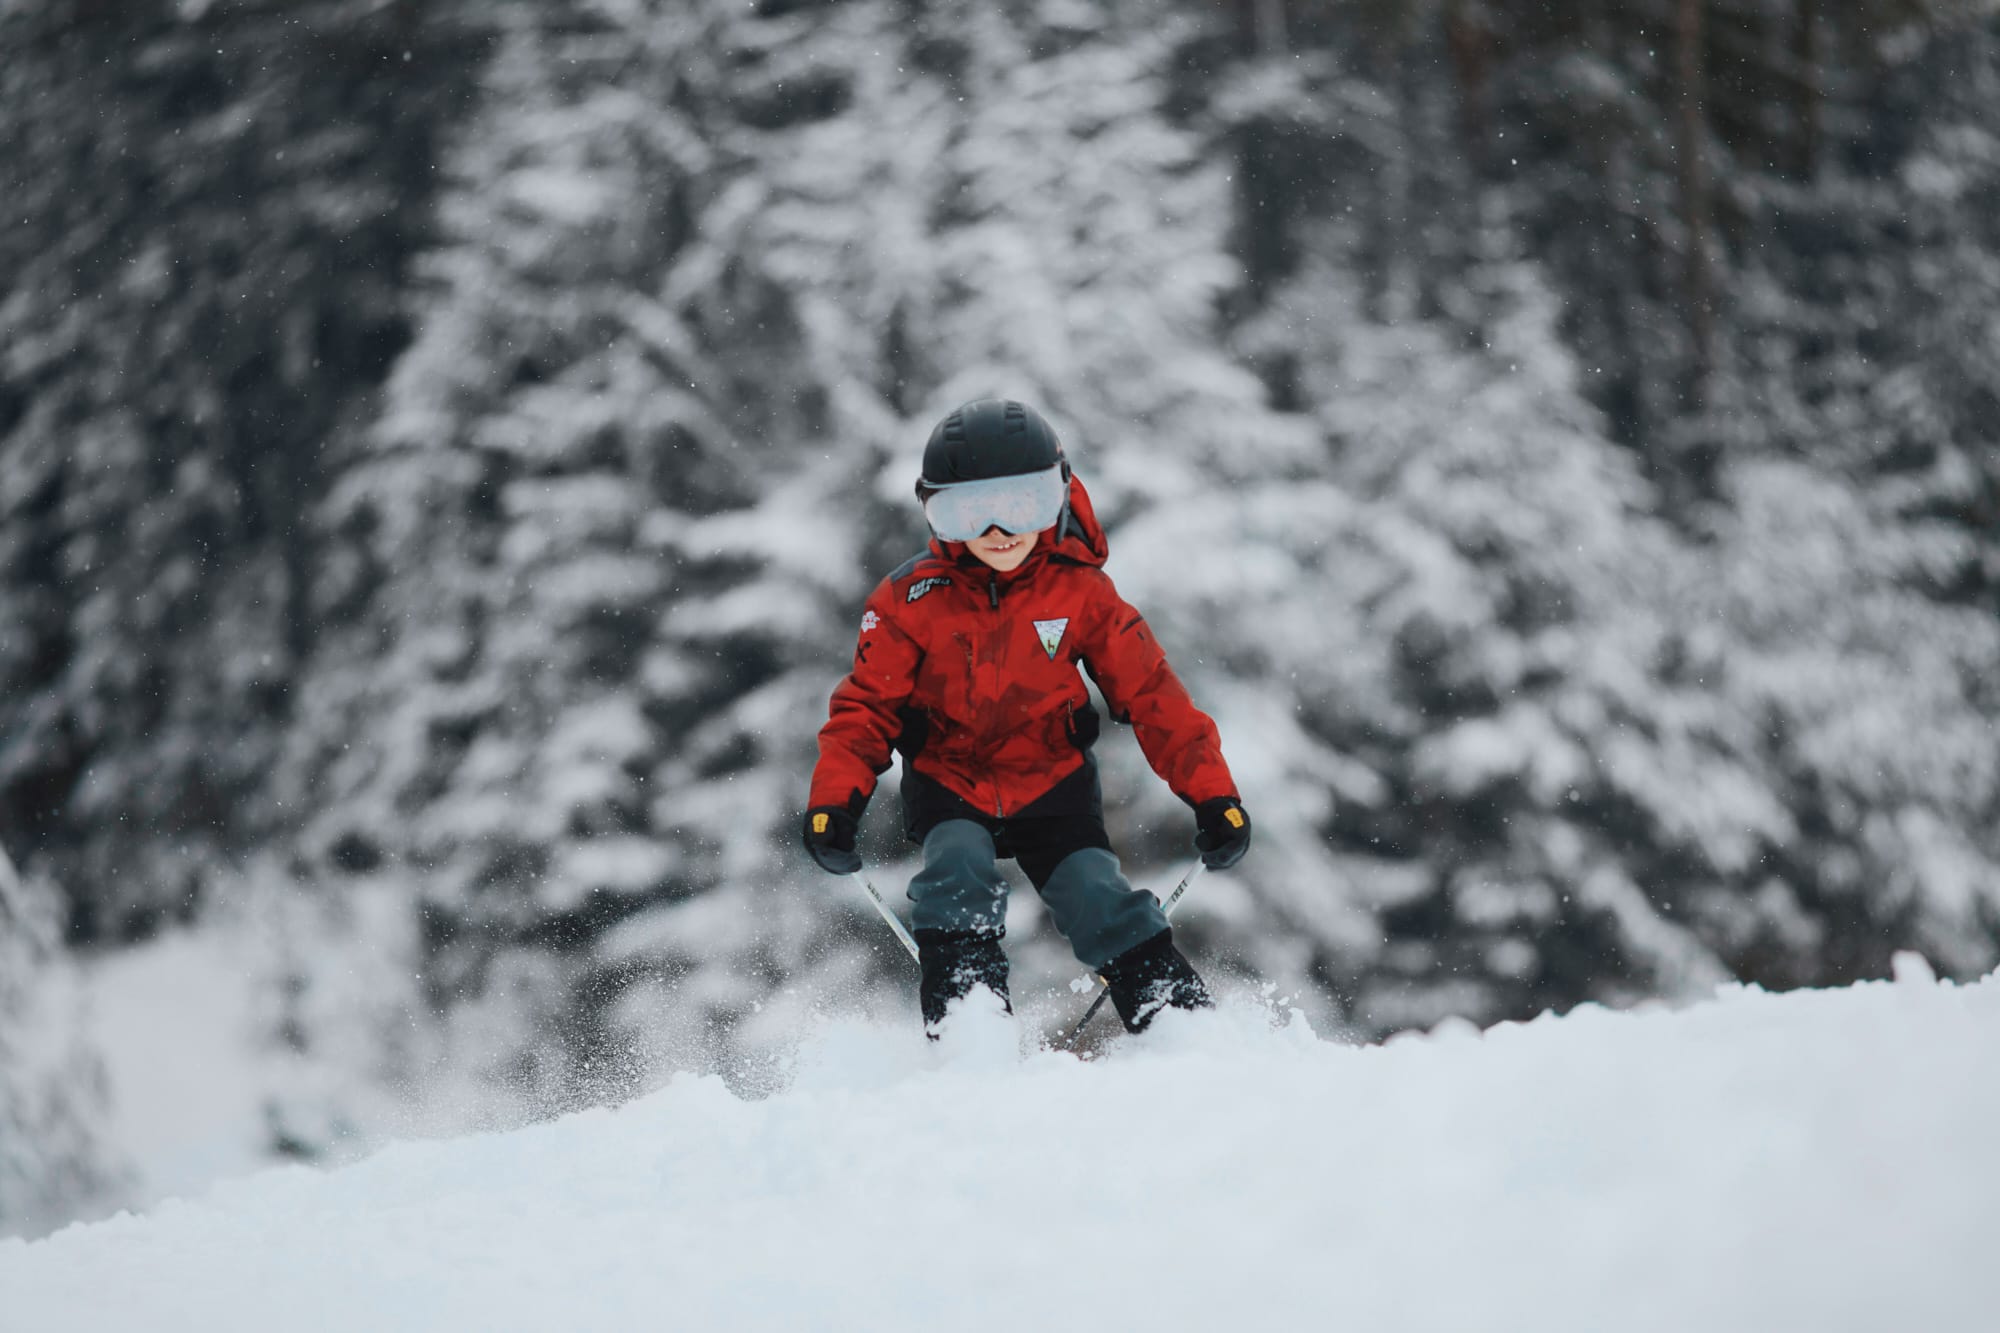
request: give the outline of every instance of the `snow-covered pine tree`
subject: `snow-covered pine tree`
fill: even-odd
[[[1685,991],[1725,975],[1709,949],[1673,918],[1682,883],[1662,862],[1702,847],[1720,857],[1757,821],[1784,822],[1723,717],[1659,678],[1655,663],[1671,633],[1672,572],[1688,557],[1654,513],[1653,494],[1579,392],[1580,374],[1560,339],[1543,274],[1502,250],[1464,276],[1486,313],[1473,341],[1451,321],[1371,319],[1364,283],[1329,236],[1249,332],[1261,345],[1280,338],[1327,443],[1321,475],[1236,491],[1205,521],[1192,508],[1142,525],[1154,544],[1255,531],[1228,570],[1208,579],[1198,611],[1209,635],[1239,649],[1238,689],[1263,707],[1253,742],[1290,761],[1281,784],[1301,834],[1254,882],[1262,909],[1232,946],[1268,974],[1318,982],[1360,1030],[1381,1033],[1455,1014],[1485,1021],[1578,1003]],[[1732,793],[1727,811],[1697,791]]]
[[[1714,576],[1691,591],[1690,613],[1707,623],[1728,668],[1713,681],[1739,711],[1764,718],[1774,777],[1800,831],[1773,851],[1756,898],[1782,904],[1794,926],[1779,934],[1747,927],[1741,904],[1716,904],[1714,928],[1740,974],[1774,985],[1833,984],[1885,972],[1893,950],[1915,947],[1958,976],[1978,975],[2000,958],[2000,841],[1992,834],[2000,790],[1993,721],[2000,641],[1994,610],[1996,480],[1989,409],[1995,390],[1990,299],[2000,278],[1989,206],[1995,194],[1995,23],[1988,19],[1905,33],[1867,56],[1878,77],[1843,93],[1859,113],[1828,124],[1823,160],[1807,180],[1747,171],[1737,192],[1750,238],[1739,263],[1742,313],[1735,357],[1716,378],[1716,409],[1687,430],[1719,458],[1721,501],[1702,517],[1717,557]]]
[[[1293,158],[1323,164],[1322,205],[1290,219],[1289,250],[1322,256],[1310,292],[1251,324],[1250,350],[1281,394],[1364,416],[1388,384],[1433,385],[1468,337],[1498,349],[1489,289],[1549,293],[1520,307],[1571,351],[1544,347],[1541,406],[1496,413],[1497,437],[1546,410],[1549,442],[1588,436],[1636,444],[1687,541],[1651,521],[1649,489],[1618,459],[1592,465],[1632,494],[1633,514],[1574,500],[1558,531],[1589,516],[1617,541],[1581,543],[1578,568],[1554,571],[1579,656],[1566,677],[1537,668],[1535,693],[1584,691],[1553,714],[1580,754],[1603,773],[1539,813],[1551,827],[1525,830],[1516,762],[1484,777],[1459,742],[1491,732],[1491,716],[1405,737],[1459,793],[1429,814],[1405,909],[1386,916],[1391,956],[1412,967],[1415,1021],[1461,1001],[1486,1014],[1657,991],[1726,971],[1779,985],[1881,973],[1891,948],[1916,946],[1974,969],[1990,945],[1983,836],[1991,786],[1972,754],[1991,732],[1972,681],[1992,679],[1986,627],[1925,606],[1919,591],[1977,566],[1976,546],[1913,497],[1952,477],[1931,510],[1964,514],[1983,486],[1938,438],[1890,464],[1879,425],[1885,384],[1918,424],[1942,425],[1928,381],[1943,358],[1920,352],[1885,380],[1881,356],[1916,319],[1883,313],[1886,292],[1927,289],[1881,273],[1909,209],[1882,170],[1913,117],[1901,112],[1786,125],[1726,179],[1730,235],[1732,329],[1705,389],[1709,411],[1675,415],[1689,354],[1671,280],[1631,291],[1633,276],[1673,258],[1675,189],[1654,134],[1663,70],[1643,52],[1646,30],[1555,11],[1528,28],[1483,29],[1473,6],[1376,34],[1394,56],[1351,72],[1308,45],[1303,81],[1267,52],[1215,101],[1226,121],[1267,124]],[[1482,936],[1443,885],[1470,848],[1498,884],[1490,849],[1525,842],[1546,863],[1579,835],[1626,887],[1617,920],[1576,908],[1523,933],[1542,958],[1507,979],[1461,948]],[[1423,403],[1468,401],[1442,385],[1401,395],[1388,426],[1363,431],[1449,458],[1465,424],[1426,416]],[[1371,321],[1425,349],[1357,398],[1345,359],[1388,354]],[[1453,522],[1421,521],[1465,551],[1463,519],[1543,501],[1468,487]],[[1461,116],[1442,115],[1437,82],[1406,79],[1410,43],[1454,64]],[[1481,658],[1518,634],[1511,612],[1464,639]],[[1411,226],[1385,246],[1382,207],[1342,201],[1402,198]],[[1504,579],[1532,545],[1480,555],[1480,580]],[[1863,69],[1881,55],[1837,43],[1813,59]],[[1744,68],[1714,113],[1734,117],[1760,73]],[[1547,41],[1566,54],[1552,71],[1525,58]],[[1447,216],[1488,221],[1444,234],[1419,222]],[[1524,286],[1507,254],[1548,261]],[[1388,804],[1415,814],[1430,804],[1406,786]],[[1520,734],[1499,738],[1521,761],[1535,748]],[[1840,80],[1820,91],[1853,102],[1858,85]],[[1344,445],[1334,475],[1372,451]],[[1635,347],[1680,349],[1640,365]],[[1711,507],[1698,498],[1711,485],[1729,498]],[[1822,156],[1837,165],[1806,188]],[[1380,836],[1370,820],[1341,834]],[[1979,290],[1976,261],[1959,290]]]
[[[780,179],[804,127],[838,114],[881,40],[850,26],[875,6],[836,7],[821,23],[762,18],[735,5],[580,5],[506,9],[480,112],[460,141],[417,340],[398,366],[374,449],[343,480],[332,521],[359,537],[359,556],[332,589],[355,613],[323,655],[314,688],[324,710],[296,751],[296,797],[321,809],[305,845],[312,881],[337,896],[398,884],[423,906],[407,927],[440,1040],[425,1059],[483,1074],[538,1108],[621,1087],[649,1048],[698,1064],[826,931],[825,901],[780,884],[810,710],[823,706],[826,661],[848,631],[837,609],[855,590],[866,523],[840,511],[842,496],[869,509],[868,440],[884,438],[885,413],[854,387],[824,300],[786,266],[785,228],[816,217],[812,184]],[[819,700],[788,671],[815,662]]]
[[[62,1],[0,10],[0,180],[11,213],[0,233],[0,459],[0,824],[24,857],[45,858],[67,902],[66,929],[76,943],[116,942],[193,915],[217,865],[285,828],[291,813],[268,803],[264,776],[277,754],[317,623],[311,594],[324,535],[309,518],[327,483],[325,461],[360,418],[406,331],[400,292],[404,261],[425,227],[434,136],[474,53],[457,39],[453,6],[360,8],[340,1],[98,5]]]

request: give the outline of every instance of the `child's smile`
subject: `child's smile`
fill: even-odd
[[[981,561],[998,572],[1010,572],[1019,567],[1037,544],[1040,533],[1006,534],[996,526],[967,543],[968,549]]]

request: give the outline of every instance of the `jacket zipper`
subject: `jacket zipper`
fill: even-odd
[[[990,572],[988,582],[989,608],[994,611],[999,610],[1000,600],[997,572]],[[995,819],[1004,818],[1004,809],[997,781],[995,781]]]

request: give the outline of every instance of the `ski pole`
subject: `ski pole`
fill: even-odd
[[[850,876],[862,889],[911,957],[921,965],[919,946],[897,915],[887,904],[864,872],[858,870]]]
[[[1072,1049],[1078,1039],[1109,996],[1109,987],[1101,974],[1095,976],[1098,989],[1094,1000],[1082,1017],[1070,1031],[1061,1045],[1064,1050]],[[1197,858],[1162,906],[1163,915],[1170,915],[1193,881],[1205,867],[1205,862]]]

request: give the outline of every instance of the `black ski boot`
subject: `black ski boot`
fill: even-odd
[[[1112,1001],[1129,1033],[1143,1032],[1160,1009],[1167,1006],[1188,1010],[1213,1007],[1213,1000],[1198,974],[1173,944],[1169,927],[1105,964],[1100,970]]]
[[[934,1040],[950,1003],[968,994],[975,986],[986,985],[999,996],[1008,1013],[1012,1012],[1008,989],[1008,962],[997,933],[919,929],[914,933],[919,946],[921,965],[920,1003],[927,1034]]]

